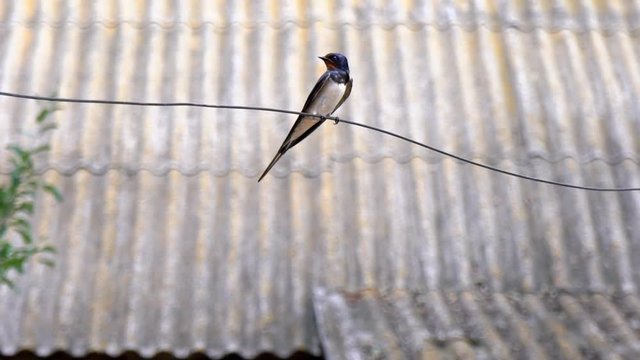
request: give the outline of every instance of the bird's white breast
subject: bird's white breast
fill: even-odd
[[[342,98],[345,92],[346,88],[346,84],[342,84],[331,81],[328,81],[316,98],[316,101],[312,105],[309,110],[309,112],[317,114],[325,115],[329,115],[334,110],[336,106]]]
[[[341,84],[331,81],[327,81],[318,94],[315,99],[306,111],[313,114],[328,115],[332,113],[339,102],[342,98],[346,90],[346,84]],[[294,141],[307,132],[307,130],[317,124],[321,119],[314,117],[303,117],[301,120],[292,130],[290,141]]]

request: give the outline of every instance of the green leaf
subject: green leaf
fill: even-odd
[[[55,248],[56,247],[54,247],[50,245],[46,245],[40,249],[40,251],[48,253],[55,253],[57,252]]]
[[[32,195],[33,195],[40,185],[41,182],[42,181],[36,178],[33,178],[26,183],[25,187],[31,196]]]
[[[11,206],[14,201],[11,195],[10,193],[9,195],[8,189],[6,189],[2,187],[0,187],[0,217],[2,216],[3,212],[3,210]]]
[[[11,244],[5,241],[1,241],[3,242],[0,242],[0,259],[9,257],[10,254],[12,250],[12,248]]]
[[[24,271],[24,266],[26,258],[23,256],[19,256],[17,257],[11,258],[5,261],[1,264],[2,267],[7,268],[7,269],[12,268],[21,273],[25,272]]]
[[[20,166],[20,164],[17,158],[13,157],[11,157],[10,160],[9,160],[12,167],[12,168],[16,168]]]
[[[50,115],[52,111],[49,109],[42,109],[38,115],[37,114],[36,121],[37,123],[41,123]]]
[[[25,244],[30,244],[33,242],[33,238],[31,233],[31,229],[16,229],[16,231],[20,236]]]
[[[4,275],[3,276],[0,272],[0,283],[4,284],[8,286],[13,289],[15,285],[15,284]]]
[[[7,147],[7,149],[16,154],[20,154],[23,150],[21,146],[16,144],[9,144]]]
[[[17,229],[20,229],[28,231],[31,229],[31,225],[27,219],[23,217],[18,217],[14,219],[10,222],[11,226]]]
[[[20,159],[23,159],[25,155],[28,156],[28,154],[21,146],[14,144],[12,144],[8,146],[7,149]]]
[[[16,212],[22,212],[31,215],[34,213],[34,206],[33,202],[23,202],[19,204],[15,209]]]
[[[10,175],[9,191],[13,194],[17,193],[18,186],[19,187],[23,181],[21,174],[21,170],[18,169],[13,171]]]
[[[25,166],[26,170],[31,169],[35,166],[34,165],[30,152],[26,152],[22,155],[22,159],[24,163],[24,168]]]
[[[49,151],[50,149],[50,145],[48,144],[43,144],[31,150],[31,154],[37,154],[43,152]]]
[[[61,202],[63,199],[62,195],[56,187],[51,184],[47,183],[46,185],[45,183],[43,187],[44,191],[45,191],[50,194],[55,198],[57,202]]]
[[[54,267],[55,263],[53,260],[44,258],[40,258],[39,260],[38,258],[38,262],[46,266],[50,267]]]
[[[33,245],[35,239],[32,226],[29,220],[31,215],[35,214],[35,197],[40,188],[49,193],[58,201],[62,201],[62,196],[57,188],[51,184],[44,182],[42,175],[35,171],[34,156],[51,150],[48,139],[41,138],[47,142],[40,145],[26,147],[19,144],[12,144],[7,146],[8,158],[11,168],[6,184],[0,187],[0,285],[12,285],[9,275],[10,271],[14,270],[21,273],[25,271],[26,265],[33,257],[40,253],[55,253],[55,248],[50,245]],[[56,128],[55,122],[47,119],[59,108],[48,102],[45,107],[38,113],[35,120],[38,125],[38,131],[37,136],[41,136],[45,133]],[[53,258],[44,256],[37,256],[37,261],[48,266],[53,266]],[[16,243],[10,243],[7,239],[8,234],[15,235],[23,245],[19,247]]]
[[[54,123],[43,124],[39,129],[39,133],[42,134],[47,133],[45,132],[51,131],[57,129],[57,125]]]

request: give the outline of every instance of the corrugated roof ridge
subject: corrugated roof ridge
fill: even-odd
[[[455,287],[445,286],[429,289],[406,287],[385,288],[377,287],[365,287],[353,289],[342,286],[338,287],[326,286],[315,286],[313,290],[314,296],[324,296],[334,293],[339,293],[349,298],[357,299],[362,296],[366,295],[386,297],[400,295],[421,295],[435,293],[443,295],[452,294],[472,293],[487,297],[498,295],[506,297],[531,295],[546,298],[555,299],[563,295],[574,296],[601,296],[610,299],[618,299],[621,301],[628,297],[635,297],[640,296],[640,293],[636,291],[629,291],[615,290],[611,288],[603,288],[597,289],[581,287],[560,287],[546,286],[541,288],[523,289],[496,290],[474,284],[464,287]]]
[[[196,31],[208,26],[220,31],[224,31],[230,28],[239,26],[249,30],[261,27],[268,27],[278,30],[293,25],[299,28],[307,29],[317,25],[322,25],[329,29],[340,29],[344,27],[351,27],[358,30],[362,30],[377,27],[387,30],[394,30],[400,27],[404,27],[413,31],[418,31],[428,28],[436,29],[440,31],[447,31],[456,28],[471,32],[481,29],[487,29],[493,32],[501,32],[507,30],[516,30],[522,33],[530,33],[540,30],[550,33],[569,32],[577,34],[583,34],[593,32],[609,35],[627,33],[635,37],[640,35],[640,24],[633,26],[620,25],[606,26],[579,25],[575,26],[565,25],[560,26],[535,24],[531,25],[508,22],[498,23],[494,21],[471,24],[455,23],[451,22],[443,24],[432,22],[391,22],[387,23],[381,22],[327,22],[322,20],[304,21],[289,19],[276,22],[264,21],[246,22],[236,21],[220,24],[213,21],[206,21],[196,22],[182,21],[174,22],[121,20],[117,21],[77,21],[73,20],[55,21],[12,21],[0,22],[0,28],[15,26],[35,27],[43,25],[58,29],[68,26],[72,26],[82,29],[87,29],[97,25],[110,29],[116,28],[122,25],[128,25],[136,29],[147,29],[151,27],[158,27],[164,29],[174,29],[182,26]]]
[[[241,173],[253,178],[255,172],[245,168],[234,167],[221,171],[209,166],[183,167],[167,162],[160,166],[142,165],[135,165],[129,166],[117,163],[102,165],[93,164],[83,161],[76,161],[72,164],[66,165],[58,163],[41,166],[36,170],[40,173],[53,171],[66,176],[70,176],[80,171],[86,171],[93,175],[104,175],[111,171],[119,171],[128,173],[149,172],[157,176],[164,176],[171,172],[177,172],[185,176],[194,176],[203,173],[210,172],[218,176],[226,176],[232,173]],[[567,161],[573,161],[579,165],[590,165],[600,161],[609,166],[614,166],[629,162],[640,167],[640,159],[628,156],[622,156],[607,159],[599,156],[581,159],[568,155],[550,158],[537,154],[533,156],[529,156],[526,161],[521,160],[503,159],[498,160],[475,156],[468,159],[493,166],[498,166],[505,163],[519,167],[532,165],[532,160],[542,160],[550,164],[557,164]],[[393,160],[398,164],[407,164],[417,160],[421,160],[429,164],[439,164],[445,161],[453,161],[460,164],[466,164],[461,161],[440,156],[425,156],[413,155],[400,158],[387,155],[367,157],[359,155],[353,155],[346,157],[332,158],[332,163],[344,164],[359,160],[367,164],[378,164],[386,160]],[[308,177],[316,177],[329,170],[325,166],[321,169],[295,166],[295,168],[273,173],[277,177],[282,177],[292,173],[301,173]],[[0,166],[0,175],[8,175],[11,171],[4,166]]]

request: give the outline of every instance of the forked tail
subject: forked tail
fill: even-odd
[[[269,171],[277,162],[284,154],[284,152],[282,152],[278,151],[278,152],[265,170],[262,174],[258,180],[259,183],[263,178]]]

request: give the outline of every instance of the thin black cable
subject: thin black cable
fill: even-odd
[[[606,192],[621,192],[640,191],[640,188],[607,188],[583,186],[570,184],[537,178],[508,171],[468,159],[425,144],[401,135],[379,128],[364,124],[342,119],[332,116],[324,116],[320,115],[280,109],[263,107],[206,104],[189,102],[143,102],[102,100],[84,99],[62,98],[19,94],[0,91],[0,96],[4,96],[25,99],[58,102],[94,104],[120,105],[139,106],[170,107],[196,107],[222,109],[247,110],[256,111],[263,111],[297,115],[302,115],[341,122],[375,131],[397,138],[457,160],[492,171],[518,178],[546,184],[568,188],[591,191]]]
[[[339,119],[342,122],[376,131],[411,143],[427,149],[469,164],[507,175],[519,178],[536,182],[569,188],[593,191],[608,192],[640,191],[640,188],[605,188],[582,186],[552,181],[515,173],[471,160],[459,156],[419,142],[406,137],[383,129],[377,128],[364,124],[352,122],[347,120]]]
[[[273,108],[245,106],[225,105],[217,105],[200,103],[186,102],[141,102],[127,101],[105,100],[84,99],[64,98],[19,94],[0,91],[0,96],[12,97],[16,98],[36,100],[58,102],[74,103],[93,104],[118,105],[139,106],[166,107],[196,107],[220,109],[249,110],[265,111],[288,114],[299,115],[306,115],[314,117],[337,120],[337,118],[299,112]]]

